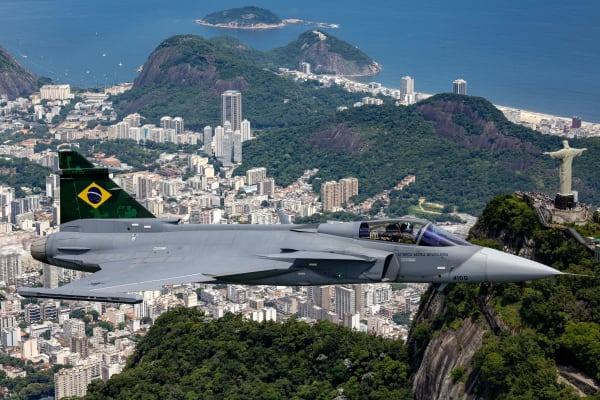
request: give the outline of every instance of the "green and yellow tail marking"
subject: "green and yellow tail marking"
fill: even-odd
[[[108,169],[96,167],[77,152],[70,150],[66,151],[59,151],[60,183],[60,223],[65,223],[73,220],[85,218],[154,218],[152,214],[132,197],[110,179]]]

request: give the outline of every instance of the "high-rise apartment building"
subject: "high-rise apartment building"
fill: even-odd
[[[244,119],[241,123],[241,136],[242,142],[243,142],[252,138],[251,128],[250,124],[250,120]]]
[[[269,178],[262,180],[257,183],[257,191],[258,195],[270,195],[274,193],[275,189],[275,182],[273,178]]]
[[[228,122],[226,122],[224,128],[225,128],[224,132],[223,141],[223,153],[219,159],[222,163],[224,167],[228,167],[232,165],[233,143],[233,136],[234,132],[231,128],[231,124]]]
[[[408,102],[409,105],[414,102],[415,95],[414,90],[414,79],[409,76],[405,76],[401,78],[400,85],[400,90],[401,100]]]
[[[140,114],[136,113],[135,114],[131,114],[123,118],[123,122],[127,122],[131,127],[140,127],[141,121],[142,118]]]
[[[173,118],[169,116],[163,116],[160,120],[160,127],[163,129],[174,129],[176,134],[180,134],[184,132],[184,121],[182,117],[177,117]]]
[[[70,84],[62,84],[60,85],[43,85],[40,90],[41,100],[65,100],[73,98],[73,97],[70,91]]]
[[[169,116],[162,116],[160,120],[160,127],[164,129],[168,129],[172,127],[172,118]]]
[[[204,148],[205,154],[210,155],[212,155],[212,143],[213,131],[211,126],[205,126],[203,130],[203,136]]]
[[[87,386],[94,378],[98,378],[100,375],[100,362],[97,360],[90,361],[82,365],[78,365],[69,369],[62,369],[54,374],[55,394],[55,398],[58,400],[67,397],[84,397],[87,392]]]
[[[264,167],[260,167],[256,168],[253,168],[246,171],[246,184],[250,186],[256,184],[260,181],[266,179],[266,168]]]
[[[230,122],[233,131],[240,130],[241,132],[242,112],[242,99],[241,92],[233,90],[227,90],[222,95],[222,123],[224,127],[227,120]]]
[[[82,320],[73,318],[67,320],[63,323],[64,339],[65,343],[70,345],[72,337],[85,337],[86,333],[85,332],[85,324]]]
[[[352,288],[348,288],[343,286],[335,286],[335,310],[340,319],[344,319],[345,315],[353,315],[357,313],[356,306],[356,292]]]
[[[341,183],[334,181],[324,182],[321,186],[321,200],[324,212],[330,212],[337,211],[341,208],[342,202],[342,196]]]
[[[232,161],[235,163],[241,163],[242,161],[242,137],[240,131],[235,131],[233,134],[233,150]]]
[[[71,352],[80,354],[81,358],[85,358],[89,356],[89,341],[87,336],[77,336],[71,337],[70,346]]]
[[[316,286],[311,288],[312,295],[311,299],[313,304],[326,310],[332,310],[333,306],[332,298],[334,293],[334,286]]]
[[[185,131],[184,120],[182,117],[176,117],[172,119],[172,124],[171,128],[175,130],[177,134],[181,134]]]
[[[4,247],[4,254],[0,254],[0,281],[4,282],[9,285],[15,284],[18,276],[22,275],[24,267],[23,266],[23,256],[25,252],[20,245],[10,245]]]
[[[301,72],[308,75],[311,74],[311,64],[307,62],[301,62],[299,66]]]
[[[25,307],[25,322],[29,323],[30,324],[41,320],[41,313],[40,306],[37,304],[27,304]]]
[[[347,205],[351,203],[351,197],[358,195],[358,179],[351,177],[349,178],[345,178],[340,180],[341,190],[341,199],[342,205]]]
[[[453,81],[453,93],[456,94],[466,95],[467,93],[467,81],[463,79],[458,79]]]
[[[218,158],[222,157],[224,153],[224,141],[225,129],[221,126],[217,126],[214,133],[213,144],[214,156]]]

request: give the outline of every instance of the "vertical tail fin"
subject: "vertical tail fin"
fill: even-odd
[[[74,220],[86,218],[154,218],[153,214],[145,208],[126,192],[110,179],[108,169],[96,167],[81,155],[73,150],[59,151],[60,183],[60,224]]]

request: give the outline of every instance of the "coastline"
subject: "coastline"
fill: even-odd
[[[250,30],[260,30],[279,29],[291,24],[313,26],[324,28],[339,28],[339,24],[319,22],[307,21],[300,19],[283,19],[279,24],[264,24],[240,25],[236,22],[214,24],[207,22],[202,19],[197,19],[193,21],[202,26],[217,28],[229,29]]]
[[[568,117],[555,115],[519,108],[495,104],[493,104],[497,109],[501,111],[510,122],[525,126],[543,134],[574,138],[600,137],[600,123],[586,121],[579,119],[579,126],[574,125],[575,120],[580,117]],[[377,82],[372,82],[368,83],[357,81],[350,76],[305,74],[299,71],[287,71],[287,74],[302,78],[310,78],[337,85],[342,87],[351,92],[362,92],[374,95],[380,94],[397,99],[397,104],[408,106],[414,102],[409,103],[400,99],[401,96],[399,88],[392,88],[386,87]],[[431,97],[434,94],[419,92],[415,92],[415,102]]]
[[[196,23],[203,26],[217,28],[231,29],[252,30],[261,30],[276,29],[284,27],[286,25],[283,21],[278,24],[263,24],[243,25],[239,25],[234,22],[228,23],[212,24],[205,21],[201,19],[196,19],[195,22]]]

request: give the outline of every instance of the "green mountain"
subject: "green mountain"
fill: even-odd
[[[317,30],[312,30],[304,33],[296,40],[283,47],[270,50],[266,53],[275,65],[296,70],[301,62],[307,62],[311,64],[312,73],[330,73],[339,75],[362,76],[368,76],[376,74],[380,69],[379,65],[372,60],[368,55],[349,43],[343,41],[328,33]]]
[[[243,107],[244,117],[249,119],[255,129],[300,125],[318,115],[334,114],[337,105],[350,105],[359,100],[362,95],[348,93],[338,88],[323,89],[313,84],[298,84],[288,78],[282,77],[267,69],[266,65],[271,63],[265,54],[251,48],[232,38],[217,38],[208,40],[192,35],[181,35],[164,40],[149,57],[134,84],[134,88],[115,99],[115,107],[121,116],[137,111],[148,118],[149,122],[157,123],[162,115],[181,115],[189,128],[202,129],[205,125],[220,126],[220,94],[227,90],[240,90],[243,95]]]
[[[565,272],[588,275],[584,277],[567,276],[522,283],[464,284],[451,285],[442,292],[431,290],[422,300],[422,307],[413,325],[408,344],[414,376],[413,386],[415,399],[448,398],[521,399],[575,399],[586,394],[598,394],[593,382],[600,380],[600,290],[597,286],[598,262],[591,251],[572,237],[565,228],[544,228],[539,224],[535,211],[527,203],[510,194],[496,197],[488,204],[471,233],[471,241],[525,255]],[[600,225],[595,223],[576,228],[581,236],[600,236]]]
[[[29,95],[35,91],[37,87],[37,78],[30,72],[18,63],[10,53],[0,45],[0,95],[3,94],[7,95],[10,100],[14,100],[16,97]]]

